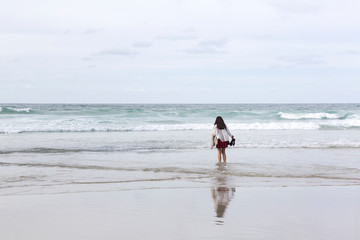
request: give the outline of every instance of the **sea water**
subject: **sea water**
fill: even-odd
[[[0,193],[5,194],[18,194],[121,190],[172,187],[204,187],[231,182],[231,186],[344,185],[360,185],[360,104],[185,104],[0,104]],[[216,116],[222,116],[231,132],[236,137],[236,145],[227,149],[228,164],[224,166],[216,166],[217,158],[217,150],[210,150],[210,135]]]
[[[163,104],[124,104],[120,105],[112,104],[98,104],[92,105],[70,104],[0,104],[0,114],[1,118],[0,133],[49,132],[57,132],[120,131],[191,131],[195,130],[206,131],[211,130],[215,117],[221,115],[229,126],[232,130],[347,130],[360,128],[360,104],[225,104],[219,105],[203,104],[185,105]]]

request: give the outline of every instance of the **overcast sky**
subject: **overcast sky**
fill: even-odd
[[[103,0],[99,1],[87,0],[18,0],[6,1],[2,0],[0,11],[0,102],[5,103],[237,103],[289,103],[360,102],[360,0],[163,0]]]

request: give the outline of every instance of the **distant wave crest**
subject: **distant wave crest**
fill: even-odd
[[[22,108],[6,107],[0,107],[0,114],[27,114],[35,112],[30,108]]]
[[[13,133],[36,132],[107,132],[156,131],[212,131],[214,125],[210,124],[201,123],[177,124],[153,124],[131,125],[122,125],[115,123],[108,124],[83,122],[70,122],[46,121],[46,122],[21,124],[11,123],[0,125],[0,133]],[[229,123],[228,126],[231,131],[236,130],[330,130],[347,129],[360,128],[360,118],[353,118],[355,119],[337,120],[329,120],[317,122],[301,122],[297,121],[285,122],[265,122],[243,123]]]
[[[289,113],[279,112],[278,115],[280,118],[285,119],[295,120],[306,119],[343,119],[344,117],[337,114],[331,113],[322,112],[312,113]]]

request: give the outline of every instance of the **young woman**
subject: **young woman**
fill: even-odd
[[[223,162],[226,163],[226,155],[225,150],[228,146],[229,142],[229,138],[230,136],[233,140],[234,137],[230,132],[221,116],[218,116],[214,124],[214,133],[212,134],[216,135],[217,140],[217,144],[216,147],[218,150],[218,162],[221,163],[221,156],[222,154]]]

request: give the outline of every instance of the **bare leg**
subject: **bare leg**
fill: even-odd
[[[223,162],[226,163],[226,157],[225,148],[223,148],[222,147],[221,152],[223,156]]]
[[[221,163],[221,148],[217,148],[218,152],[218,162]]]

